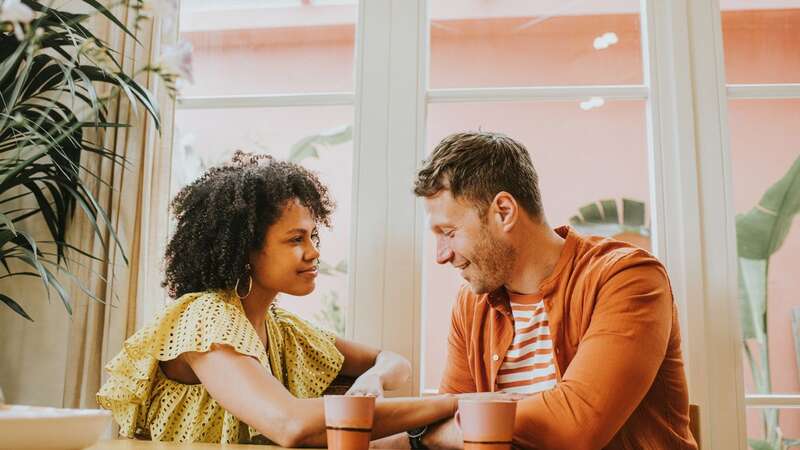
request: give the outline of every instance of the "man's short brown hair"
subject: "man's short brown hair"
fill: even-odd
[[[418,172],[415,182],[414,193],[421,197],[431,197],[444,190],[449,190],[455,199],[463,197],[475,203],[483,215],[497,194],[502,191],[510,193],[531,217],[542,218],[542,204],[538,184],[538,177],[528,152],[522,144],[503,134],[479,131],[452,134],[440,142]]]

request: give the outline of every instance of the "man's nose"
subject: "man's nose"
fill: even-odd
[[[436,259],[437,264],[445,264],[451,261],[454,257],[454,253],[447,244],[443,238],[437,238]]]

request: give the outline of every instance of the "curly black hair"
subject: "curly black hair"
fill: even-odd
[[[310,211],[315,221],[329,227],[331,215],[335,206],[326,186],[322,184],[315,174],[296,164],[275,159],[267,155],[257,155],[237,151],[230,163],[209,169],[202,177],[182,189],[172,201],[171,207],[177,223],[176,229],[167,246],[165,256],[165,278],[162,284],[173,299],[188,293],[235,288],[236,280],[244,278],[250,252],[261,249],[267,229],[278,221],[287,202],[296,199]]]

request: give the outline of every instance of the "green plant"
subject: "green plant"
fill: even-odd
[[[292,162],[298,163],[307,158],[319,158],[319,149],[344,143],[352,140],[352,125],[344,125],[302,138],[301,140],[294,144],[290,150],[288,160]]]
[[[139,104],[158,128],[159,122],[158,107],[152,95],[129,74],[125,72],[117,55],[87,27],[87,21],[94,17],[108,21],[135,40],[135,36],[111,11],[96,0],[82,0],[83,6],[91,13],[74,13],[53,8],[43,2],[24,0],[5,0],[0,7],[0,264],[6,273],[0,278],[39,277],[49,300],[51,289],[55,291],[67,310],[71,314],[71,297],[62,280],[76,283],[91,299],[100,300],[73,271],[83,257],[95,260],[102,259],[81,249],[81,242],[70,241],[68,232],[76,213],[84,215],[103,247],[118,246],[127,264],[121,241],[92,188],[97,183],[112,184],[85,164],[90,155],[123,168],[128,168],[127,161],[112,148],[105,148],[103,138],[106,132],[129,126],[109,114],[111,102],[127,100],[135,110]],[[32,320],[18,300],[0,293],[0,301],[24,318]],[[28,231],[32,220],[42,221],[47,228],[46,236],[35,236]],[[118,3],[116,7],[141,11],[144,0]],[[169,84],[175,80],[174,72],[159,66],[158,75]]]
[[[628,233],[639,235],[643,237],[650,237],[650,230],[646,224],[645,203],[635,200],[624,198],[621,200],[622,210],[622,217],[619,213],[617,200],[607,199],[585,205],[579,208],[579,214],[570,218],[570,225],[581,233],[592,234],[608,237],[616,236]]]
[[[770,258],[784,243],[794,217],[800,210],[800,157],[798,157],[783,177],[767,189],[756,206],[749,211],[736,216],[736,229],[738,260],[740,310],[744,350],[748,360],[757,393],[766,394],[772,392],[767,325],[768,298],[767,283],[770,265]],[[765,439],[761,440],[749,439],[750,444],[755,450],[767,449],[774,450],[783,449],[796,444],[794,440],[787,440],[782,437],[779,424],[779,410],[771,408],[762,409]]]
[[[322,309],[315,314],[315,321],[320,325],[333,331],[339,336],[343,336],[345,332],[344,313],[339,304],[338,294],[334,291],[329,291],[328,293],[324,294],[321,300],[322,305]]]

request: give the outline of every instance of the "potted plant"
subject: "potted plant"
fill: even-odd
[[[108,112],[114,102],[127,102],[159,126],[159,108],[153,96],[135,77],[143,72],[151,72],[160,77],[173,96],[178,78],[191,78],[191,49],[184,44],[166,49],[159,64],[126,71],[118,54],[93,32],[89,25],[90,20],[104,21],[135,40],[134,32],[144,21],[153,20],[159,14],[177,14],[177,0],[133,0],[114,3],[86,0],[70,4],[86,12],[72,12],[52,7],[53,2],[22,0],[0,0],[0,278],[39,277],[48,298],[53,291],[70,314],[72,300],[64,283],[75,283],[92,299],[101,300],[74,271],[77,257],[99,259],[82,248],[82,243],[71,240],[68,232],[76,215],[83,215],[104,247],[116,246],[123,250],[113,225],[91,188],[92,183],[109,183],[84,163],[90,157],[105,160],[123,170],[131,170],[124,157],[105,145],[104,136],[111,130],[132,126]],[[20,299],[0,292],[0,302],[25,319],[32,320]],[[30,232],[32,222],[45,223],[47,231],[43,236]],[[133,14],[135,26],[128,27],[118,18],[120,12]]]

